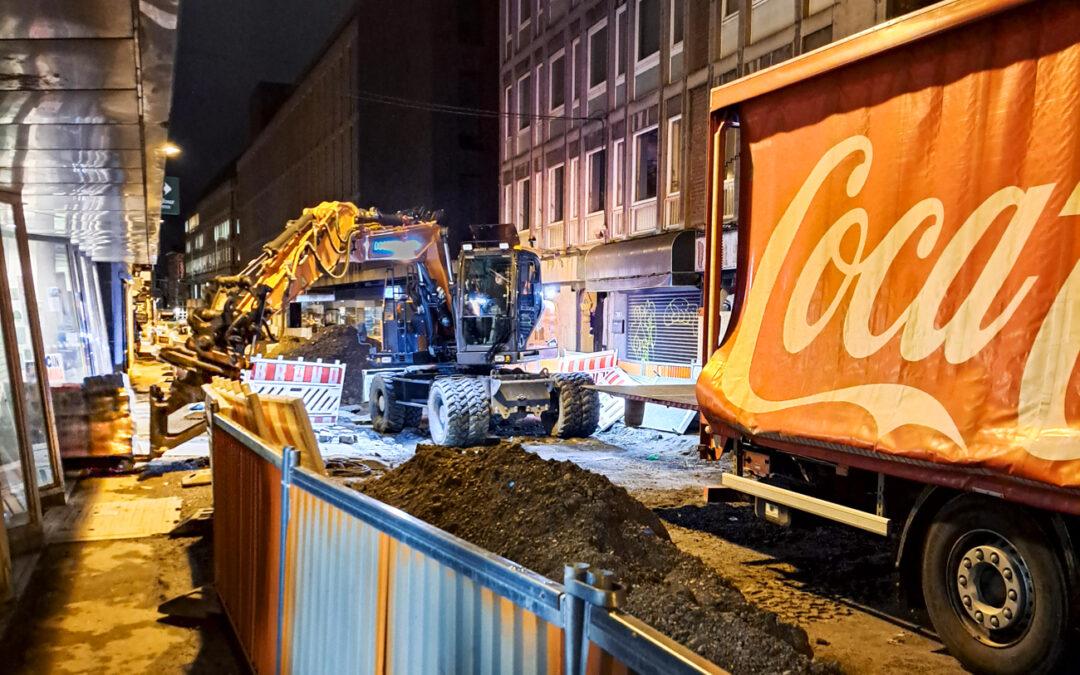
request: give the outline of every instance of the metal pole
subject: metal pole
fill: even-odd
[[[563,597],[564,601],[564,675],[584,675],[584,633],[585,601],[567,592]],[[568,587],[572,586],[574,582],[584,582],[590,566],[585,563],[574,563],[564,567],[564,584]]]

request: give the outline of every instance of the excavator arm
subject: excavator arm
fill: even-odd
[[[416,263],[427,285],[433,311],[443,318],[451,315],[449,275],[440,225],[430,214],[383,213],[375,209],[361,209],[348,202],[325,202],[304,211],[299,219],[290,221],[282,233],[264,246],[262,252],[238,275],[218,277],[208,284],[205,304],[189,313],[191,335],[184,345],[162,349],[162,359],[185,370],[187,380],[196,387],[215,375],[238,379],[258,341],[270,337],[269,320],[319,279],[343,277],[350,263]],[[177,400],[169,408],[180,407],[186,400]],[[440,323],[449,326],[449,318]]]

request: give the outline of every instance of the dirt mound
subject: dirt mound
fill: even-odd
[[[320,358],[326,362],[339,361],[346,364],[345,377],[341,401],[342,405],[360,404],[363,399],[362,370],[367,367],[368,347],[360,342],[358,330],[351,326],[340,325],[324,327],[310,340],[286,343],[272,355],[290,359],[302,358],[311,361]]]
[[[813,661],[806,634],[801,629],[779,622],[774,614],[752,607],[732,585],[695,558],[677,549],[657,515],[604,477],[584,470],[570,462],[545,460],[511,443],[465,450],[419,445],[415,457],[379,479],[358,487],[365,493],[561,583],[565,563],[582,562],[614,571],[628,589],[625,610],[733,673],[822,672],[831,668]]]

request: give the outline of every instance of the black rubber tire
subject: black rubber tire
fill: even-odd
[[[1069,627],[1068,586],[1062,560],[1050,535],[1029,511],[992,498],[966,494],[950,501],[935,516],[927,532],[922,563],[922,585],[927,611],[938,634],[953,656],[971,671],[1004,675],[1053,673],[1064,655]],[[956,603],[960,602],[957,578],[960,564],[948,562],[960,560],[957,552],[986,537],[998,537],[1011,546],[1029,572],[1032,601],[1027,627],[1021,633],[997,644],[987,644],[975,638],[970,630],[979,628]],[[987,639],[997,639],[988,633]]]
[[[599,425],[600,405],[598,392],[585,387],[594,383],[586,373],[567,373],[556,375],[552,404],[553,409],[540,414],[547,435],[562,438],[587,437],[595,433]]]
[[[428,401],[429,430],[435,444],[448,446],[465,447],[480,444],[486,440],[490,425],[490,403],[487,388],[481,379],[458,376],[436,379],[432,385]]]
[[[414,427],[418,425],[423,412],[422,408],[400,404],[397,400],[392,378],[378,375],[372,379],[369,390],[369,408],[372,426],[377,433],[396,433],[407,427]]]

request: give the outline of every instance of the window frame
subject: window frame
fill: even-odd
[[[659,125],[655,124],[637,131],[633,135],[633,142],[632,149],[634,150],[633,165],[633,180],[631,206],[637,206],[651,202],[658,198],[660,185],[659,176],[657,177],[656,194],[651,196],[639,199],[637,193],[637,189],[641,175],[640,173],[641,167],[639,160],[638,144],[641,137],[654,131],[657,135],[657,171],[661,170],[659,152]]]
[[[626,79],[627,64],[628,60],[627,55],[627,49],[628,45],[623,43],[628,42],[629,34],[627,5],[624,4],[617,8],[615,15],[615,58],[616,86],[624,84]],[[623,38],[620,28],[620,22],[626,22],[627,30],[626,38]],[[620,61],[622,61],[623,71],[619,72]]]
[[[517,179],[515,186],[516,198],[516,228],[520,231],[531,231],[532,227],[531,208],[531,176]],[[527,196],[530,200],[526,203]]]
[[[613,193],[612,200],[613,204],[613,208],[620,208],[625,206],[625,179],[626,157],[626,138],[618,138],[612,143],[613,151],[611,161],[612,161]]]
[[[571,70],[572,106],[577,107],[580,103],[580,88],[578,79],[579,75],[580,62],[579,55],[581,39],[577,37],[571,41]]]
[[[547,221],[547,225],[554,225],[564,223],[566,216],[566,168],[565,163],[560,163],[548,168],[548,178]],[[561,180],[556,192],[555,177],[561,170]],[[560,212],[556,219],[555,207],[557,195],[559,199]]]
[[[516,132],[514,128],[515,110],[513,106],[513,94],[514,84],[509,84],[504,89],[504,108],[506,115],[504,122],[504,139],[512,139]]]
[[[587,183],[585,212],[588,217],[606,211],[608,196],[608,182],[606,146],[602,145],[586,152],[586,167]],[[599,163],[604,169],[604,175],[600,184],[603,193],[599,201],[600,205],[598,209],[591,209],[594,183],[594,171],[597,165],[596,156],[602,153],[606,153]]]
[[[604,67],[603,80],[596,85],[592,85],[593,75],[592,69],[593,63],[593,41],[596,34],[606,29],[609,23],[606,16],[590,27],[587,33],[587,39],[585,52],[586,70],[586,80],[588,87],[588,99],[592,100],[606,93],[608,78],[608,46],[606,38],[603,46],[604,54]]]
[[[682,143],[682,127],[683,115],[680,113],[667,119],[667,136],[665,144],[665,193],[668,197],[681,194],[682,178],[682,173],[684,161]],[[673,162],[677,152],[679,162],[677,179],[679,184],[677,189],[672,190]],[[678,125],[679,131],[676,135],[673,131],[673,127]]]
[[[561,48],[548,59],[548,96],[549,112],[554,115],[560,115],[565,113],[566,95],[565,97],[566,81],[566,59],[565,48]],[[552,105],[554,98],[553,94],[555,90],[554,85],[554,75],[555,71],[554,64],[561,59],[563,63],[562,101],[556,106]]]
[[[668,33],[669,57],[674,57],[683,52],[685,43],[685,25],[681,26],[683,34],[678,42],[675,42],[675,30],[676,26],[675,17],[675,7],[677,4],[681,5],[683,12],[683,25],[685,22],[686,0],[669,0],[669,26]]]
[[[660,62],[660,56],[662,49],[662,44],[658,39],[658,46],[656,51],[642,58],[640,56],[641,26],[641,9],[643,0],[636,0],[635,7],[635,28],[634,51],[635,75],[639,75],[644,72],[658,66]],[[658,12],[661,8],[658,3]],[[659,3],[661,0],[655,0]]]
[[[525,29],[530,25],[534,8],[533,5],[535,0],[517,0],[518,22],[518,30],[520,31]],[[522,22],[522,7],[527,5],[529,8],[529,16]]]
[[[531,99],[532,93],[532,86],[531,79],[533,75],[531,70],[517,78],[517,90],[515,111],[517,119],[516,133],[520,133],[525,131],[531,127],[532,115],[532,111],[524,112],[522,105],[523,99],[522,92],[528,92]],[[524,85],[522,81],[527,81]]]

